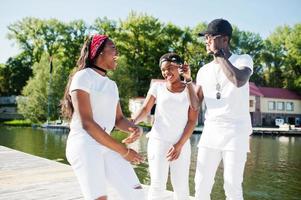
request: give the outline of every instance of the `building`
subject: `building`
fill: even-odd
[[[301,96],[294,92],[287,89],[277,88],[264,87],[260,87],[256,86],[253,82],[249,82],[250,90],[249,108],[252,122],[252,126],[275,126],[276,120],[281,120],[285,123],[297,126],[301,126]],[[141,107],[145,99],[144,97],[131,98],[129,104],[129,108],[132,114],[138,111]],[[153,120],[154,107],[151,112],[146,118],[145,122],[151,123]],[[199,115],[198,124],[203,124],[204,120],[204,109],[202,111]],[[150,86],[156,82],[162,82],[165,80],[159,79],[152,79]],[[206,108],[203,104],[202,108]]]
[[[134,113],[136,113],[142,106],[145,99],[145,97],[134,97],[136,98],[131,98],[129,101],[129,109],[131,113],[131,118],[133,118]],[[151,111],[144,120],[144,122],[152,124],[154,119],[155,105],[154,106]],[[155,82],[163,82],[166,80],[162,79],[152,79],[150,84],[150,88]]]
[[[290,90],[281,88],[261,87],[257,87],[254,83],[250,82],[250,112],[253,126],[275,126],[276,119],[281,119],[285,123],[297,126],[301,126],[301,96],[294,92]]]
[[[22,119],[22,117],[17,111],[17,96],[4,96],[0,97],[0,120],[2,121],[7,120],[18,119]]]

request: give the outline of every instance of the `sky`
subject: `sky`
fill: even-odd
[[[74,20],[82,19],[89,24],[93,24],[94,20],[99,17],[106,17],[113,20],[125,20],[131,11],[135,11],[139,13],[145,13],[154,17],[165,23],[170,22],[181,27],[193,27],[202,22],[209,22],[214,19],[219,18],[227,19],[232,25],[236,25],[240,30],[258,33],[264,39],[274,31],[276,27],[286,25],[292,26],[297,23],[301,23],[301,0],[105,0],[31,0],[0,0],[0,63],[5,63],[9,57],[17,55],[20,51],[17,45],[11,40],[7,39],[8,30],[7,26],[18,21],[25,17],[34,17],[42,19],[46,19],[55,18],[62,21],[67,22]]]

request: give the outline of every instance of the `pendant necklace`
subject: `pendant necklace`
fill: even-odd
[[[216,98],[217,100],[221,99],[221,88],[222,90],[221,85],[218,81],[218,73],[220,69],[219,70],[218,68],[217,73],[214,69],[216,81]]]
[[[214,70],[215,74],[216,82],[216,98],[217,100],[221,99],[222,88],[222,84],[220,83],[219,83],[218,79],[218,75],[221,69],[221,66],[219,65],[216,66],[218,67],[217,70]],[[224,59],[228,59],[230,58],[232,54],[230,52],[229,57],[228,57]],[[223,52],[225,58],[225,53],[223,50]]]

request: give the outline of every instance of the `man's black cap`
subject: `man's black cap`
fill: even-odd
[[[216,35],[225,35],[231,37],[232,35],[232,27],[230,23],[227,20],[223,19],[216,19],[212,21],[208,24],[207,30],[204,31],[199,33],[198,35],[201,36],[205,36],[207,34],[215,36]]]

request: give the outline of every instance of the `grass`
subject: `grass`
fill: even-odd
[[[115,129],[111,134],[111,136],[115,139],[120,142],[128,136],[130,134],[120,131],[119,131]],[[141,123],[140,121],[139,126],[143,127],[143,129],[147,129],[147,130],[151,129],[152,125],[148,123],[142,122]]]
[[[31,126],[32,124],[33,123],[29,120],[12,120],[10,121],[6,121],[2,122],[2,124],[10,126]]]
[[[128,136],[128,134],[127,133],[115,130],[115,131],[112,132],[111,135],[113,138],[120,142]]]
[[[140,122],[139,125],[140,126],[148,128],[151,128],[153,126],[149,123],[144,122]]]

